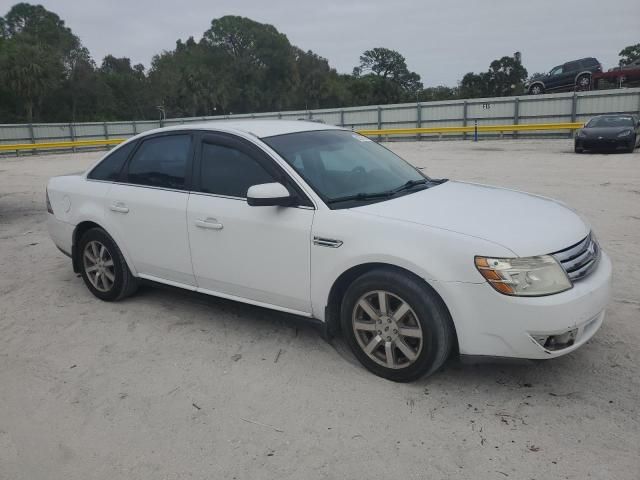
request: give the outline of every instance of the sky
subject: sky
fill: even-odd
[[[330,65],[342,73],[350,73],[364,50],[376,47],[387,47],[398,51],[405,56],[409,69],[420,74],[425,86],[454,85],[469,71],[486,71],[491,60],[520,51],[524,65],[530,73],[545,72],[566,61],[589,56],[597,57],[606,69],[617,65],[619,51],[627,45],[640,43],[640,0],[617,0],[613,2],[594,0],[327,0],[320,1],[283,0],[33,0],[59,15],[87,47],[98,64],[106,54],[128,57],[148,68],[154,54],[175,48],[175,41],[193,36],[198,40],[209,27],[212,19],[227,15],[239,15],[273,25],[288,37],[291,43],[305,50],[311,50],[329,60]],[[4,15],[16,1],[0,0],[0,15]]]

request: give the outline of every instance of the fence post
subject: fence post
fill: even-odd
[[[478,140],[478,121],[476,120],[474,120],[474,142],[477,142]]]
[[[36,143],[35,140],[34,128],[32,123],[29,123],[28,128],[29,126],[30,137],[31,143],[34,144]],[[32,150],[30,154],[34,155],[36,154],[36,150]]]
[[[379,106],[377,106],[377,126],[378,130],[381,130],[382,128],[382,108]]]
[[[68,127],[69,129],[69,135],[72,142],[76,142],[74,141],[76,140],[74,128],[72,123],[69,123]],[[75,153],[76,151],[76,149],[74,145],[72,148],[72,152]]]
[[[282,119],[282,113],[280,112],[278,112],[278,119]]]
[[[578,98],[577,93],[574,92],[572,98],[571,123],[576,122],[577,110],[577,106]],[[568,134],[569,138],[573,138],[574,132],[573,134],[573,130],[570,130]]]
[[[310,109],[308,112],[308,119],[311,120],[313,119],[313,113]]]
[[[137,124],[135,120],[132,121],[133,134],[136,135],[138,134],[137,128]]]
[[[519,97],[514,98],[514,125],[518,125],[519,123]],[[514,130],[513,134],[513,138],[518,138],[518,132]]]
[[[340,126],[343,127],[344,127],[344,110],[341,109],[340,112]]]
[[[417,102],[416,107],[416,127],[418,128],[422,128],[422,106],[420,102]],[[417,134],[416,139],[416,140],[420,141],[421,139],[421,134]]]
[[[105,139],[108,140],[109,138],[108,125],[106,121],[103,123],[104,135]]]
[[[465,100],[463,103],[463,126],[466,127],[468,122],[468,102]],[[467,138],[467,134],[465,131],[463,134],[463,139],[466,140]],[[473,141],[477,141],[477,138],[476,140]]]

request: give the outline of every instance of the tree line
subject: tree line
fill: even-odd
[[[311,109],[521,94],[527,73],[518,56],[505,56],[492,62],[486,72],[465,74],[457,86],[424,87],[420,75],[410,70],[400,52],[380,47],[365,51],[351,74],[338,73],[325,58],[292,45],[285,35],[272,26],[237,16],[225,16],[214,20],[198,42],[192,37],[177,41],[175,49],[154,55],[148,70],[141,64],[132,65],[129,58],[107,55],[98,65],[79,39],[58,15],[39,5],[18,2],[0,21],[0,123],[137,120],[157,118],[159,106],[171,117],[205,116],[238,113]],[[625,60],[640,55],[640,44],[621,51]]]

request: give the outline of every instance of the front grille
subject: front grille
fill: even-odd
[[[553,255],[560,263],[566,272],[571,281],[577,281],[587,276],[595,269],[600,257],[600,249],[598,244],[590,232],[587,237],[578,243],[572,246],[553,254]]]

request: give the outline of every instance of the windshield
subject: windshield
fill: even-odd
[[[631,127],[634,125],[632,117],[628,116],[603,116],[601,117],[596,117],[592,119],[588,122],[586,126],[587,128],[602,127]]]
[[[376,195],[378,200],[424,188],[430,180],[405,161],[387,149],[366,137],[353,132],[340,130],[323,130],[288,134],[264,138],[262,140],[284,158],[329,205],[344,201],[372,201]]]

